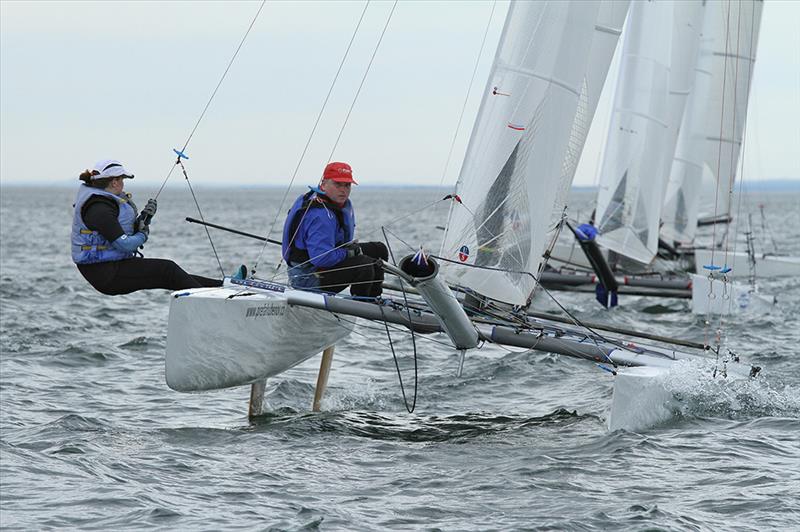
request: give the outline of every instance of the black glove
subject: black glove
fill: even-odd
[[[157,201],[154,199],[149,199],[146,205],[142,210],[138,218],[140,226],[145,226],[149,224],[156,213],[157,209]]]
[[[361,248],[357,241],[349,242],[345,247],[347,251],[347,258],[353,258],[362,254]]]

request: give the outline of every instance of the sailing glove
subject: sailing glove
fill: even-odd
[[[154,199],[150,199],[146,205],[142,210],[139,215],[137,219],[137,225],[140,229],[149,225],[157,210],[157,201]]]
[[[150,219],[156,214],[157,208],[157,200],[153,199],[149,199],[145,207],[143,208],[142,213],[148,215]]]
[[[347,251],[347,258],[353,258],[358,256],[362,254],[361,248],[357,241],[354,241],[349,243],[345,246]]]

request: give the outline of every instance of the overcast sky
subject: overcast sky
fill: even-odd
[[[74,183],[78,173],[100,158],[119,158],[137,174],[137,186],[159,186],[173,163],[172,147],[182,147],[261,2],[98,2],[20,2],[1,0],[0,11],[0,182]],[[399,2],[357,103],[332,157],[352,163],[357,180],[367,184],[453,184],[459,169],[508,4],[498,1],[452,158],[445,172],[447,157],[493,2]],[[194,183],[288,184],[365,2],[318,2],[268,2],[190,144],[187,168]],[[774,0],[765,2],[749,115],[745,179],[800,178],[800,1]],[[295,184],[314,183],[331,152],[359,82],[393,4],[372,1]],[[574,183],[586,185],[595,182],[596,159],[583,163]],[[594,132],[586,145],[589,153],[598,153],[602,134]],[[170,185],[181,185],[181,179],[173,174]]]

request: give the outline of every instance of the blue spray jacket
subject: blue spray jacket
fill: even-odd
[[[353,240],[355,229],[355,219],[352,205],[349,200],[340,208],[328,200],[319,191],[313,190],[298,197],[289,211],[284,225],[282,250],[284,260],[292,266],[309,261],[317,268],[331,268],[345,259],[347,255],[346,249],[337,247]]]

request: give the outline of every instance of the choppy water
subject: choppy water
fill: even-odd
[[[406,414],[385,333],[364,327],[338,346],[323,413],[310,414],[318,357],[268,383],[268,414],[251,423],[246,417],[248,390],[244,388],[201,394],[179,394],[166,387],[163,373],[168,293],[153,291],[112,298],[93,292],[70,262],[67,243],[73,190],[4,188],[0,197],[0,259],[0,325],[0,526],[4,529],[318,529],[799,530],[800,524],[800,279],[763,281],[762,292],[779,294],[781,303],[771,314],[728,319],[722,324],[730,342],[749,361],[765,368],[757,382],[711,383],[679,370],[669,379],[679,402],[674,419],[640,433],[605,430],[612,378],[589,363],[551,355],[488,347],[468,355],[463,378],[456,378],[457,355],[438,343],[420,339],[418,405],[414,414]],[[202,228],[181,221],[197,214],[187,191],[169,189],[162,195],[147,255],[174,258],[189,271],[216,276],[217,265]],[[702,341],[706,328],[683,301],[623,298],[623,307],[608,313],[577,293],[559,297],[582,317]],[[198,190],[206,219],[263,235],[274,215],[282,190]],[[429,204],[442,194],[434,189],[361,189],[355,192],[362,241],[371,227]],[[749,197],[750,203],[766,202],[773,229],[784,236],[783,250],[800,255],[800,194]],[[443,221],[447,205],[435,205],[392,225],[392,231],[412,245],[439,237],[433,226]],[[213,232],[222,265],[229,271],[242,262],[252,265],[262,246],[245,238]],[[395,334],[409,394],[413,377],[410,340]],[[265,272],[278,251],[268,247],[258,271]],[[152,190],[137,190],[141,202]]]

